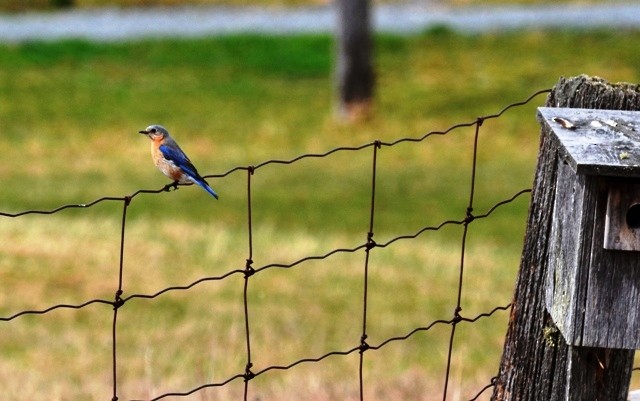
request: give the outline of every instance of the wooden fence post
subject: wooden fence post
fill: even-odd
[[[602,298],[591,299],[592,294],[587,291],[589,272],[579,273],[584,261],[590,261],[596,265],[602,261],[590,260],[592,249],[601,255],[608,254],[597,241],[605,241],[596,231],[604,228],[604,222],[594,220],[605,217],[601,209],[585,212],[580,221],[571,221],[582,225],[571,232],[554,221],[554,204],[568,213],[573,206],[598,206],[607,201],[608,186],[599,178],[586,190],[595,192],[595,196],[586,200],[583,192],[580,205],[568,206],[577,196],[572,190],[585,191],[586,180],[565,164],[566,150],[552,131],[553,125],[543,121],[539,155],[522,257],[502,359],[492,397],[493,401],[553,401],[626,400],[636,344],[613,343],[611,347],[599,341],[607,335],[594,334],[585,341],[585,327],[591,329],[598,326],[603,320],[585,321],[585,310],[591,307],[590,314],[607,313],[624,315],[626,311],[600,310]],[[640,110],[640,86],[627,84],[611,84],[599,78],[580,76],[567,79],[561,77],[547,99],[547,107],[620,110]],[[566,244],[569,249],[561,250],[557,245],[573,234],[583,235],[586,229],[594,240],[591,244]],[[628,149],[614,154],[622,163],[640,165],[640,149]],[[558,257],[568,256],[569,263],[578,269],[571,278],[559,279],[564,265],[558,265]],[[559,118],[552,122],[567,130],[576,129],[570,117],[562,120],[562,116],[553,116]],[[565,182],[572,174],[582,182],[575,187]],[[633,274],[633,281],[640,277],[639,264]],[[577,296],[567,304],[564,295]],[[635,294],[630,294],[632,298],[639,295],[636,281]],[[625,320],[626,316],[616,316],[614,320]],[[597,341],[592,341],[594,337],[602,337]],[[631,305],[636,311],[639,305]],[[610,252],[629,252],[619,250]]]

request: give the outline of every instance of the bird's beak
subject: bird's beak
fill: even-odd
[[[138,132],[141,134],[147,134],[149,133],[145,130],[142,130]]]

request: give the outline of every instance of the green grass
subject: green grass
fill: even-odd
[[[192,5],[190,6],[228,6],[245,7],[249,6],[282,7],[317,6],[322,6],[327,4],[327,0],[186,0],[79,0],[4,0],[0,5],[0,10],[15,12],[29,10],[43,10],[62,9],[72,7],[80,8],[103,7],[147,7],[152,6],[159,7]],[[398,2],[400,0],[383,0],[384,3]]]
[[[99,7],[133,7],[164,6],[182,6],[186,4],[196,6],[212,6],[210,5],[244,7],[249,6],[284,7],[311,6],[322,6],[327,4],[330,0],[186,0],[69,0],[4,0],[0,5],[0,10],[9,11],[42,10],[56,9],[72,7],[82,8]],[[499,5],[510,4],[533,5],[543,3],[557,3],[557,1],[547,0],[459,0],[450,0],[445,3],[454,6],[483,6],[488,4]],[[563,3],[573,4],[596,3],[600,0],[563,0]],[[373,3],[398,3],[403,0],[374,0]]]
[[[354,125],[335,121],[332,78],[333,42],[326,36],[276,37],[242,36],[195,40],[99,44],[74,41],[0,46],[1,183],[0,210],[50,209],[66,203],[83,203],[105,195],[122,196],[141,188],[158,189],[168,182],[151,164],[147,140],[136,132],[153,122],[166,125],[203,174],[219,175],[234,167],[254,165],[269,159],[289,159],[304,153],[423,134],[493,113],[539,89],[551,87],[560,75],[593,74],[615,81],[639,81],[640,62],[635,55],[640,32],[535,32],[466,36],[440,30],[415,37],[378,37],[376,42],[377,90],[374,118]],[[167,391],[183,391],[242,372],[245,362],[241,275],[200,285],[189,291],[168,293],[153,301],[131,300],[118,314],[119,398],[146,398]],[[125,294],[148,293],[243,267],[248,254],[245,170],[209,180],[222,198],[216,202],[197,187],[183,187],[175,192],[135,197],[127,214],[123,286]],[[289,166],[273,164],[258,169],[252,177],[254,267],[291,261],[362,243],[368,230],[372,148],[358,152],[340,152],[323,159],[306,159]],[[59,302],[78,303],[96,297],[112,300],[117,281],[121,203],[104,203],[89,209],[69,210],[50,217],[3,218],[0,227],[0,314],[4,316],[26,308],[43,308]],[[361,333],[363,252],[306,263],[290,269],[269,269],[251,277],[249,296],[254,370],[356,346]],[[103,399],[111,396],[110,335],[112,312],[108,306],[94,305],[81,311],[61,310],[2,323],[0,374],[6,399]],[[379,149],[374,238],[379,242],[449,219],[463,219],[468,197],[473,129],[463,129],[415,143]],[[461,232],[457,225],[373,251],[370,264],[368,332],[371,345],[453,314]],[[525,197],[471,225],[462,302],[464,316],[473,316],[510,301],[517,270],[527,207]],[[509,111],[502,119],[486,121],[481,130],[475,205],[477,214],[531,184],[538,142],[535,107],[545,102],[542,96],[528,106]],[[444,326],[366,354],[366,388],[371,399],[416,399],[441,392],[449,327]],[[357,392],[357,355],[260,375],[250,386],[252,397],[267,399],[318,399],[352,398]],[[459,326],[452,371],[452,390],[466,400],[487,383],[497,369],[507,317],[504,313],[476,324]],[[222,389],[201,391],[194,399],[237,399],[244,386],[240,381]]]

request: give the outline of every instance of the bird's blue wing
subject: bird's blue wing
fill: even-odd
[[[185,173],[195,179],[200,177],[196,169],[190,161],[189,159],[180,148],[166,145],[162,145],[158,148],[164,157],[164,158],[174,163],[178,167],[182,169]]]
[[[188,158],[180,148],[176,145],[173,146],[164,144],[158,147],[164,158],[172,162],[186,174],[198,185],[204,189],[218,200],[218,196],[215,192],[209,185],[206,180],[202,178]]]

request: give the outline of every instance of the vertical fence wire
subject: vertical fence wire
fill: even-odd
[[[69,208],[86,208],[105,201],[116,201],[124,203],[122,211],[118,284],[114,300],[93,299],[77,305],[61,304],[38,310],[24,310],[5,317],[0,316],[0,322],[8,322],[24,315],[42,315],[61,308],[80,309],[95,304],[107,304],[113,306],[113,317],[111,331],[112,349],[112,401],[118,401],[117,319],[120,308],[127,302],[134,299],[153,299],[171,291],[186,291],[205,282],[220,281],[237,274],[243,274],[243,296],[244,330],[246,353],[246,364],[244,372],[218,382],[204,384],[183,392],[167,392],[150,400],[158,400],[172,396],[176,397],[187,396],[207,388],[224,386],[236,380],[244,379],[244,401],[249,400],[249,381],[255,377],[276,370],[288,370],[300,364],[319,362],[329,357],[350,355],[355,352],[359,353],[358,377],[359,381],[359,397],[361,401],[365,400],[364,365],[364,355],[366,351],[379,349],[391,343],[406,340],[418,333],[426,331],[438,325],[450,325],[450,331],[442,399],[446,401],[457,325],[462,322],[471,323],[508,309],[510,305],[500,306],[471,318],[462,316],[462,295],[469,224],[475,220],[489,217],[493,211],[530,192],[529,188],[522,190],[511,197],[498,202],[485,213],[474,213],[474,201],[476,181],[477,158],[480,128],[487,119],[500,117],[508,109],[526,104],[538,95],[550,92],[543,90],[532,94],[526,101],[510,104],[496,114],[477,118],[474,122],[457,124],[444,131],[431,132],[417,138],[402,138],[392,142],[383,142],[379,140],[356,147],[339,147],[321,154],[305,154],[290,160],[270,160],[254,166],[234,168],[223,174],[207,177],[224,177],[236,171],[247,170],[247,221],[248,255],[244,268],[232,270],[219,276],[202,277],[187,285],[167,287],[153,294],[133,294],[123,299],[123,285],[125,233],[127,209],[134,198],[142,194],[159,194],[178,187],[174,184],[170,184],[159,190],[140,190],[126,197],[104,197],[87,204],[65,205],[50,211],[32,210],[15,213],[0,212],[0,216],[17,217],[29,214],[53,214]],[[288,264],[274,263],[254,268],[253,230],[252,179],[256,169],[269,164],[289,165],[305,158],[323,158],[340,151],[360,151],[372,146],[371,187],[368,229],[366,242],[353,248],[338,248],[321,255],[310,255]],[[359,345],[347,349],[331,351],[318,357],[306,357],[285,365],[271,365],[254,373],[252,360],[249,303],[249,278],[274,267],[291,268],[311,260],[323,260],[339,253],[352,253],[365,250],[365,256],[362,280],[362,330]],[[438,225],[423,227],[416,232],[398,236],[385,243],[377,243],[374,239],[374,227],[377,177],[379,150],[384,146],[390,147],[403,142],[420,142],[433,135],[444,135],[455,129],[474,126],[469,197],[465,217],[460,220],[447,220]],[[448,225],[461,225],[462,229],[455,309],[451,320],[437,320],[414,329],[406,334],[388,338],[380,343],[372,345],[368,343],[368,313],[369,275],[371,251],[375,248],[385,248],[399,241],[414,239],[426,232],[439,230]],[[472,400],[476,399],[496,381],[492,378],[491,383],[484,387]]]
[[[461,314],[462,308],[461,304],[463,285],[467,236],[470,223],[474,220],[473,211],[474,200],[476,179],[477,163],[478,141],[480,132],[480,128],[484,120],[481,116],[476,120],[475,127],[475,133],[473,137],[471,172],[470,182],[469,199],[466,211],[461,239],[461,244],[460,257],[456,304],[452,321],[448,347],[443,392],[443,401],[446,401],[447,397],[449,383],[451,364],[456,328],[462,317]]]
[[[381,141],[375,140],[373,148],[371,184],[371,194],[369,220],[369,227],[367,235],[363,276],[363,294],[362,317],[362,332],[360,340],[359,353],[359,388],[360,400],[364,401],[364,354],[369,348],[367,341],[367,316],[368,294],[368,286],[369,268],[370,252],[376,245],[373,239],[374,233],[375,200],[377,163],[378,151],[381,147]]]
[[[113,306],[112,339],[112,370],[113,388],[112,401],[118,401],[117,390],[117,322],[118,310],[124,303],[122,298],[123,290],[124,255],[126,219],[127,211],[132,199],[128,196],[123,198],[123,208],[121,224],[119,261],[118,286],[115,295]]]
[[[254,169],[252,166],[247,169],[247,201],[248,231],[248,240],[249,252],[246,261],[244,277],[243,299],[244,313],[247,359],[244,376],[244,401],[248,401],[248,390],[249,382],[254,376],[251,370],[252,366],[250,332],[249,312],[248,301],[248,293],[249,279],[255,272],[252,266],[253,262],[253,235],[252,212],[252,203],[251,196],[252,192],[251,187],[252,177],[254,173]]]

